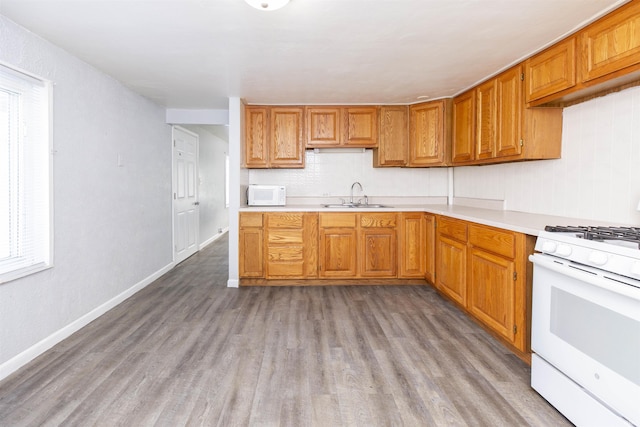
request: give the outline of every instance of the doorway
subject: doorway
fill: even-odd
[[[174,263],[178,264],[198,251],[199,219],[198,178],[199,135],[178,126],[172,126],[173,150],[173,220]]]

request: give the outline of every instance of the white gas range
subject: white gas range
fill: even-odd
[[[536,242],[536,252],[529,258],[534,264],[532,306],[532,386],[571,421],[578,426],[620,426],[640,425],[640,227],[548,227],[540,233]]]

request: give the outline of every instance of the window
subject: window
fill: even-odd
[[[0,65],[0,207],[0,283],[15,279],[51,266],[52,255],[50,125],[49,111],[50,93],[50,85],[46,82]]]

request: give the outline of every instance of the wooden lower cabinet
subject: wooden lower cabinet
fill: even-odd
[[[394,278],[397,274],[397,214],[393,213],[363,213],[359,215],[360,219],[359,224],[359,243],[358,252],[360,255],[359,272],[359,277]]]
[[[398,278],[423,278],[432,283],[433,283],[435,261],[434,230],[434,215],[420,212],[406,212],[399,215],[398,238]]]
[[[243,212],[240,215],[239,257],[239,278],[288,279],[338,278],[384,278],[425,279],[433,284],[435,276],[435,215],[421,212]]]
[[[357,248],[358,244],[357,235],[357,214],[353,213],[319,213],[319,262],[318,275],[322,278],[346,278],[355,277],[357,273]]]
[[[296,212],[273,212],[265,214],[265,229],[266,279],[304,279],[317,277],[318,253],[317,245],[318,213]]]
[[[464,307],[467,305],[467,280],[466,276],[467,270],[467,226],[465,222],[444,217],[440,217],[437,224],[436,257],[436,288]]]
[[[468,307],[471,313],[497,333],[512,342],[515,334],[514,328],[515,324],[514,314],[515,308],[515,288],[513,276],[515,272],[515,265],[514,261],[473,247],[469,252],[468,264],[469,284]]]
[[[530,315],[531,269],[526,257],[533,252],[535,237],[497,228],[440,216],[437,220],[437,263],[436,286],[440,292],[452,299],[496,336],[513,349],[523,360],[530,360]]]
[[[248,213],[242,212],[239,217],[239,277],[254,278],[264,278],[263,234],[263,213]]]

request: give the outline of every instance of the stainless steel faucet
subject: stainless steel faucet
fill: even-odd
[[[353,196],[354,191],[354,187],[357,185],[362,193],[363,189],[362,185],[358,182],[357,181],[352,184],[350,194],[350,198],[349,202],[352,204],[354,203]]]

